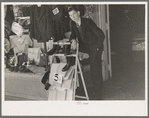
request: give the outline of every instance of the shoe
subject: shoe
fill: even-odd
[[[26,69],[26,67],[24,66],[20,66],[19,69],[20,72],[24,72]]]
[[[59,50],[59,54],[64,54],[64,48],[60,48]]]
[[[54,53],[58,53],[59,52],[60,46],[56,45],[53,45],[53,48],[49,51],[46,53],[49,55],[53,55]]]
[[[56,49],[55,53],[58,54],[60,49],[60,46],[58,45],[56,45]]]
[[[43,84],[46,84],[47,80],[48,82],[49,76],[50,70],[46,72],[42,78],[41,81]]]
[[[46,53],[49,55],[53,55],[54,54],[56,50],[56,46],[54,46],[51,50]]]
[[[56,59],[56,63],[60,63],[60,60],[57,56]]]
[[[67,57],[67,63],[62,70],[62,72],[64,72],[68,70],[69,68],[75,64],[75,57]]]
[[[9,67],[9,71],[13,72],[14,71],[14,67]]]
[[[64,72],[68,70],[71,66],[71,57],[67,57],[67,64],[63,67],[62,72]]]
[[[14,68],[14,72],[18,72],[19,71],[19,67],[17,66],[15,67]]]
[[[76,54],[76,51],[71,49],[70,52],[70,54]]]
[[[6,63],[6,68],[9,68],[10,67],[8,63]]]
[[[66,55],[73,54],[76,52],[73,50],[71,50],[71,46],[69,45],[64,45],[63,48],[62,47],[59,51],[60,54],[62,54]]]
[[[64,53],[65,55],[69,55],[70,53],[70,47],[72,46],[68,45],[66,45],[62,48],[64,48]]]
[[[45,89],[48,90],[51,85],[49,83],[45,83]]]

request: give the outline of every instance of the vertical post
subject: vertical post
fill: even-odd
[[[46,62],[45,72],[46,70],[47,72],[48,64],[48,60],[47,49],[46,42],[44,42],[44,54]]]
[[[107,42],[106,27],[106,18],[105,5],[101,5],[97,6],[99,7],[98,11],[99,9],[99,20],[100,18],[99,22],[99,26],[103,31],[105,33],[106,37],[103,43],[104,45],[104,53],[103,57],[104,55],[103,59],[104,65],[102,65],[103,73],[102,71],[103,76],[103,80],[105,81],[108,80],[109,75],[108,72],[108,63],[109,59],[108,61],[108,55]]]
[[[112,73],[111,60],[111,51],[110,38],[110,28],[109,24],[110,26],[109,17],[109,6],[108,4],[106,8],[107,12],[106,10],[107,14],[107,26],[106,24],[107,28],[106,30],[108,30],[108,45],[109,49],[108,47],[109,51],[108,49],[109,53],[108,52],[109,55],[109,66],[108,64],[109,68],[108,68],[110,72],[110,79],[112,77]]]
[[[88,101],[89,99],[88,92],[87,91],[84,79],[82,70],[80,64],[79,60],[78,59],[77,64],[79,68],[80,73],[82,82],[83,83],[83,87],[85,92],[85,94],[87,98]]]
[[[78,40],[77,39],[77,43],[76,50],[77,48],[75,58],[76,58],[75,65],[75,73],[74,80],[73,84],[74,82],[73,89],[73,100],[75,100],[75,96],[76,88],[76,82],[78,71],[77,73],[77,69],[78,55],[78,48],[79,48],[78,44]]]

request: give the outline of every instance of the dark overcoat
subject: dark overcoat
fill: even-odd
[[[78,38],[79,42],[82,42],[80,43],[79,44],[79,48],[82,48],[83,44],[84,43],[87,48],[90,48],[95,47],[99,49],[99,50],[103,50],[103,43],[105,36],[102,30],[90,19],[85,18],[81,18],[81,23],[82,35],[82,39],[81,37],[78,29],[75,22],[72,21],[71,33],[72,33],[70,37],[70,40]]]

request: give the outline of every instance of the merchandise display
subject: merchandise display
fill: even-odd
[[[51,20],[52,16],[52,7],[50,6],[45,5],[41,5],[41,7],[36,6],[38,5],[33,5],[31,6],[30,15],[30,37],[35,39],[39,42],[47,42],[48,40],[52,40],[51,37],[53,37],[53,31],[52,27],[53,29],[52,18]]]
[[[5,63],[9,62],[10,72],[26,73],[30,73],[42,76],[41,77],[41,84],[43,84],[45,90],[49,92],[48,100],[75,100],[75,92],[79,84],[79,80],[78,76],[79,72],[81,75],[80,79],[82,80],[86,95],[87,96],[82,98],[89,100],[88,96],[83,76],[79,60],[82,59],[82,60],[86,57],[81,54],[78,55],[78,50],[71,49],[70,34],[71,34],[70,29],[70,19],[67,14],[65,6],[61,5],[31,5],[30,8],[30,17],[21,17],[15,18],[16,20],[12,21],[10,26],[6,20],[5,25],[5,53],[9,53],[12,48],[13,54],[7,59]],[[11,31],[15,34],[10,35]],[[78,65],[79,69],[76,68]]]
[[[28,47],[33,45],[33,43],[31,39],[28,35],[23,35],[20,37],[16,35],[12,35],[11,37],[10,35],[10,40],[11,48],[13,48],[14,54],[16,60],[15,65],[19,64],[18,63],[17,55],[15,54],[20,53],[25,53],[25,60],[23,61],[27,61],[28,49]]]

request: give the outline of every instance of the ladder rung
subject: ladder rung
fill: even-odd
[[[68,58],[68,56],[72,56],[76,57],[78,55],[74,54],[70,54],[72,55],[66,55]]]
[[[60,41],[58,42],[53,42],[54,45],[70,45],[72,43],[68,42],[64,42]]]
[[[77,98],[88,99],[87,97],[81,96],[76,96],[78,95],[74,96]]]
[[[67,55],[63,54],[53,54],[53,56],[67,56],[67,57],[71,56],[76,57],[76,54]]]

